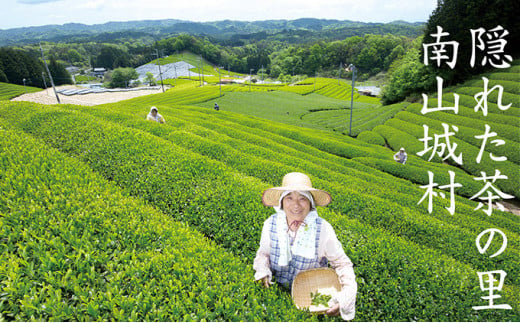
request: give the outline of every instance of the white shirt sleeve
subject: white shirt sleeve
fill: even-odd
[[[269,255],[270,251],[270,217],[264,223],[261,235],[260,246],[258,250],[253,264],[253,268],[255,271],[255,280],[259,280],[267,276],[271,282],[272,278],[272,273],[270,269],[270,259]]]
[[[341,317],[345,320],[350,320],[354,319],[355,313],[355,306],[357,290],[357,283],[355,279],[355,274],[353,268],[353,264],[349,258],[345,253],[341,244],[337,238],[334,230],[330,224],[324,220],[322,226],[320,241],[318,248],[318,254],[320,258],[325,256],[338,275],[342,288],[340,292],[336,297],[340,305],[340,311]]]

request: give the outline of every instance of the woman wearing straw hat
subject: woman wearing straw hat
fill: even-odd
[[[277,211],[264,222],[260,244],[253,266],[255,273],[255,280],[260,281],[268,288],[271,284],[271,280],[274,276],[277,283],[284,287],[289,288],[296,275],[302,271],[314,268],[331,266],[337,273],[343,290],[335,297],[338,302],[325,313],[332,316],[340,314],[344,320],[350,320],[354,318],[357,287],[352,263],[345,253],[331,225],[326,221],[318,216],[316,206],[326,206],[332,201],[329,192],[313,188],[310,178],[306,175],[301,173],[289,173],[284,176],[281,187],[276,187],[265,190],[262,197],[264,205],[273,207]]]

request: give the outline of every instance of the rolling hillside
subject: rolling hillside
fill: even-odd
[[[160,39],[175,34],[187,33],[225,39],[237,40],[244,39],[264,39],[269,35],[275,39],[280,38],[291,39],[291,36],[298,38],[305,36],[311,40],[337,40],[356,35],[373,34],[385,34],[389,33],[414,37],[421,34],[424,23],[397,21],[386,23],[366,23],[357,21],[305,18],[293,20],[237,21],[228,20],[209,22],[197,22],[173,19],[129,21],[123,22],[110,22],[102,24],[87,25],[78,23],[69,23],[61,25],[50,25],[16,28],[0,30],[0,46],[28,44],[40,41],[58,41],[74,39],[80,41],[112,41],[130,36],[156,39]]]
[[[143,107],[149,105],[171,106],[189,104],[213,109],[214,103],[218,103],[222,111],[230,111],[271,120],[315,129],[330,130],[348,134],[349,129],[351,86],[342,80],[338,85],[337,80],[325,78],[310,78],[295,84],[235,84],[218,86],[218,76],[204,78],[209,83],[201,88],[198,81],[189,82],[185,79],[173,80],[167,80],[166,84],[176,85],[166,93],[159,95],[141,97],[126,101],[128,105]],[[389,107],[383,107],[377,98],[359,95],[356,91],[354,97],[353,136],[365,130],[369,130],[390,118],[406,106],[402,104]],[[208,66],[207,74],[211,72]]]
[[[503,112],[491,104],[487,118],[476,117],[471,105],[461,107],[458,115],[442,112],[420,115],[420,105],[405,103],[385,108],[357,97],[358,140],[326,129],[337,127],[322,124],[333,110],[344,115],[349,109],[341,109],[341,98],[326,98],[325,88],[336,81],[323,81],[314,94],[314,84],[295,86],[251,86],[226,86],[220,112],[210,108],[219,95],[218,86],[195,87],[189,80],[164,93],[96,107],[65,105],[46,106],[30,103],[0,101],[0,160],[2,164],[0,206],[2,230],[0,235],[3,261],[12,265],[0,272],[1,316],[8,320],[197,320],[314,321],[318,318],[296,311],[288,294],[276,288],[265,290],[253,282],[252,263],[259,242],[262,223],[274,210],[264,207],[260,199],[263,189],[278,185],[285,172],[300,171],[309,174],[315,186],[331,192],[334,203],[318,211],[333,227],[353,263],[359,285],[355,321],[520,321],[520,217],[496,210],[488,217],[470,198],[483,187],[474,178],[477,169],[495,166],[487,160],[476,166],[471,162],[480,147],[471,137],[482,132],[484,121],[506,142],[506,148],[487,145],[485,151],[509,157],[502,170],[511,177],[497,187],[519,198],[518,177],[518,104]],[[418,156],[423,122],[438,131],[437,119],[459,127],[457,142],[466,157],[462,167]],[[475,311],[472,306],[484,305],[477,272],[500,269],[508,272],[499,302],[513,306],[513,310]],[[426,191],[419,186],[428,184],[427,170],[435,172],[435,181],[441,186],[449,183],[448,171],[453,171],[462,187],[457,189],[455,215],[448,214],[449,199],[435,198],[431,214],[420,200]],[[507,250],[495,259],[479,253],[474,244],[477,235],[488,228],[498,228],[508,236]],[[517,100],[518,65],[508,70],[488,75],[489,79],[509,81],[503,101]],[[283,103],[278,112],[298,116],[274,121],[276,109],[264,111],[258,107],[266,100]],[[144,121],[150,105],[156,105],[168,123],[162,125]],[[406,166],[393,162],[392,155],[402,145],[410,152]],[[472,98],[472,89],[482,87],[476,80],[452,90]],[[304,101],[333,107],[308,120],[316,112],[302,106]],[[501,242],[492,240],[490,249],[499,250]],[[294,121],[309,123],[308,127],[294,126]]]

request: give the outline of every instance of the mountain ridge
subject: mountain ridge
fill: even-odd
[[[419,35],[422,31],[423,22],[413,22],[398,21],[386,23],[362,22],[347,20],[308,18],[300,18],[292,20],[262,20],[256,21],[222,20],[207,22],[199,22],[176,19],[148,20],[114,21],[98,24],[66,23],[61,25],[55,24],[39,26],[22,27],[7,29],[0,29],[0,46],[22,45],[44,41],[64,41],[68,39],[87,40],[91,37],[97,37],[103,34],[122,32],[132,32],[150,36],[156,40],[162,38],[182,33],[213,37],[224,40],[230,39],[233,35],[250,34],[264,32],[270,34],[281,33],[288,31],[307,31],[313,33],[317,33],[316,38],[323,37],[330,41],[330,31],[348,29],[355,32],[358,27],[364,32],[383,33],[382,29],[388,27],[390,31],[398,27],[405,36]],[[342,38],[344,33],[340,32],[336,38]],[[352,32],[344,34],[349,36]]]

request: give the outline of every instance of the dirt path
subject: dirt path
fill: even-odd
[[[67,96],[58,93],[61,103],[68,104],[72,104],[90,106],[107,103],[111,103],[133,98],[145,95],[162,93],[161,89],[157,90],[142,90],[123,92],[115,92],[80,94]],[[13,101],[27,101],[45,104],[58,104],[57,100],[53,90],[51,88],[39,92],[23,94],[11,100]],[[57,90],[62,89],[69,89],[82,88],[80,87],[67,85],[69,86],[61,86],[56,88]]]

